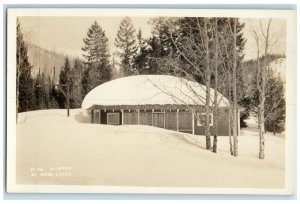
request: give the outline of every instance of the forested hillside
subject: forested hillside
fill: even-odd
[[[59,78],[59,74],[64,64],[65,58],[66,57],[62,54],[58,53],[54,51],[51,51],[41,48],[38,46],[31,43],[27,43],[29,61],[32,66],[32,70],[31,73],[34,77],[40,72],[45,74],[45,76],[49,76],[52,81],[54,76],[55,78],[55,83],[57,83]],[[55,75],[54,72],[54,66],[55,68]]]

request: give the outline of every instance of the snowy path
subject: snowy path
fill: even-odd
[[[266,160],[257,159],[258,149],[258,138],[255,132],[243,131],[244,136],[239,137],[239,158],[232,157],[229,153],[228,137],[219,137],[218,154],[205,150],[205,136],[195,136],[147,126],[114,126],[84,123],[78,123],[89,121],[79,114],[79,110],[71,110],[71,117],[67,119],[65,110],[47,110],[20,114],[17,129],[17,182],[24,184],[62,184],[95,185],[145,186],[204,187],[213,187],[280,188],[284,187],[284,139],[268,135],[266,139]],[[55,169],[59,167],[66,167],[68,171],[49,171],[49,167]],[[61,173],[68,173],[62,176]],[[33,172],[38,174],[33,176]]]

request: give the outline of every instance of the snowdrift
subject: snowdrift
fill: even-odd
[[[229,152],[228,137],[218,137],[218,154],[205,150],[205,137],[188,134],[147,126],[115,126],[84,123],[86,118],[81,114],[81,110],[71,110],[71,116],[67,119],[65,110],[44,110],[19,114],[19,121],[17,127],[17,161],[16,165],[17,171],[17,184],[45,184],[127,186],[187,187],[213,187],[236,188],[283,188],[285,167],[284,154],[285,139],[267,135],[266,140],[266,160],[258,160],[258,147],[259,141],[256,132],[242,131],[243,136],[239,137],[239,157],[232,157]],[[32,176],[31,172],[32,168],[40,168],[45,169],[64,167],[70,168],[71,175],[55,176]]]

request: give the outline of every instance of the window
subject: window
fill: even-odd
[[[119,125],[120,123],[120,114],[118,113],[107,113],[107,124],[114,125]]]
[[[197,126],[204,126],[205,124],[206,118],[206,114],[204,113],[199,113],[197,119]],[[210,124],[208,125],[213,126],[213,114],[211,113],[208,115],[210,116],[209,118]]]

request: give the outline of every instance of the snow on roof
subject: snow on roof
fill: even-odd
[[[105,106],[114,105],[167,105],[171,104],[190,105],[205,105],[205,94],[206,89],[204,85],[178,77],[166,75],[137,75],[120,78],[107,82],[96,87],[87,94],[84,99],[82,105],[82,109],[87,109],[95,105],[101,105]],[[219,107],[224,107],[228,106],[228,100],[218,92],[218,99]],[[213,103],[214,93],[214,89],[211,89],[210,93],[211,97],[211,106]]]

